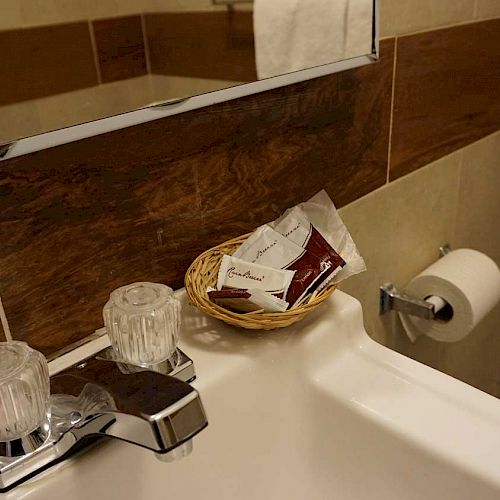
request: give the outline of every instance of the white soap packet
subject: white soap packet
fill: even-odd
[[[220,306],[234,311],[246,313],[260,311],[269,313],[286,311],[289,304],[285,301],[266,291],[258,289],[232,289],[216,290],[209,288],[207,291],[210,300]]]
[[[253,234],[234,252],[233,256],[244,260],[279,269],[286,269],[296,271],[287,293],[286,299],[292,308],[300,303],[306,295],[314,289],[331,270],[331,266],[328,255],[318,256],[296,244],[266,224],[255,230]]]
[[[225,288],[248,289],[257,289],[265,291],[274,295],[280,298],[285,298],[295,273],[295,271],[285,270],[273,268],[254,263],[248,262],[229,255],[224,255],[222,259],[218,274],[217,286],[217,290],[221,290]]]

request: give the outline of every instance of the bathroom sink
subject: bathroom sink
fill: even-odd
[[[185,302],[181,348],[193,358],[198,377],[194,385],[201,392],[210,426],[196,437],[192,454],[177,463],[161,463],[150,451],[119,442],[102,443],[22,486],[4,495],[4,499],[133,499],[275,500],[332,499],[347,500],[478,499],[500,499],[500,401],[443,374],[398,354],[372,341],[364,331],[360,303],[338,290],[329,300],[307,319],[293,327],[266,333],[246,332],[227,326],[200,313]]]

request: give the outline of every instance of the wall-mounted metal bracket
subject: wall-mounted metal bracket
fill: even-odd
[[[440,257],[443,257],[450,253],[452,250],[450,244],[446,243],[439,248],[439,253]]]
[[[380,286],[379,314],[382,315],[392,310],[400,312],[404,314],[411,315],[430,320],[434,320],[437,312],[434,304],[411,296],[397,290],[391,282]],[[452,251],[450,246],[447,242],[439,248],[439,256],[443,257]],[[441,298],[442,304],[447,304]]]
[[[380,287],[380,305],[379,314],[382,315],[392,310],[430,320],[434,319],[435,315],[434,305],[424,300],[421,300],[398,291],[391,282]]]

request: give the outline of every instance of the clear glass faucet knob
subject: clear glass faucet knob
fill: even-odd
[[[110,298],[103,310],[104,322],[113,347],[119,358],[136,365],[145,366],[162,362],[171,357],[174,353],[177,345],[180,322],[180,303],[175,297],[172,289],[165,285],[161,284],[145,282],[139,282],[118,288],[110,294]]]
[[[41,353],[31,348],[25,342],[0,342],[0,442],[12,441],[25,436],[37,429],[46,425],[49,408],[50,387],[47,361]]]

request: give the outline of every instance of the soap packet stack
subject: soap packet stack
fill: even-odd
[[[331,284],[336,284],[350,275],[358,273],[365,269],[364,262],[330,198],[324,190],[308,201],[289,209],[278,219],[260,227],[231,255],[223,256],[218,274],[217,289],[208,289],[208,295],[211,301],[228,309],[245,313],[258,311],[267,312],[282,312],[308,302],[310,298]]]

